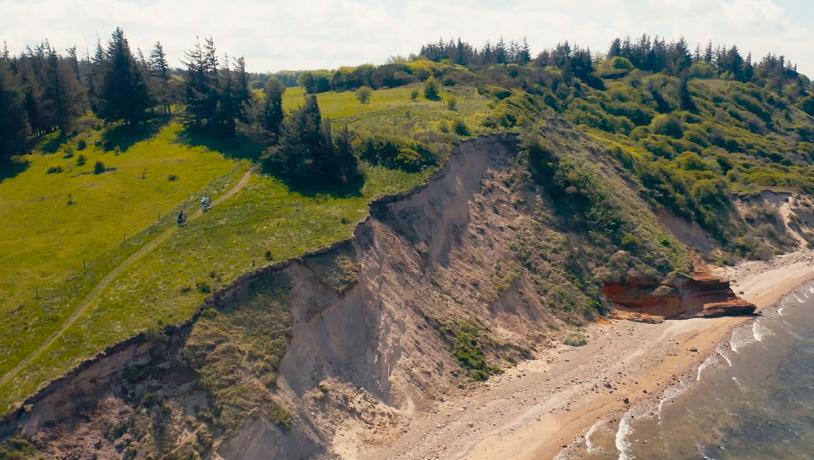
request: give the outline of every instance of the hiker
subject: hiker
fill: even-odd
[[[177,223],[178,227],[184,227],[187,221],[187,219],[186,215],[183,210],[181,210],[177,218]]]
[[[204,195],[201,199],[200,203],[202,211],[204,212],[208,211],[211,207],[211,201],[209,197]]]

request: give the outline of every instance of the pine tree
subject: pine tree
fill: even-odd
[[[246,70],[245,61],[245,57],[240,57],[235,60],[234,81],[235,86],[234,95],[238,111],[237,118],[242,122],[246,122],[245,106],[251,101],[251,93],[249,85],[249,76]]]
[[[271,139],[275,143],[280,132],[284,117],[282,98],[285,90],[284,86],[280,81],[275,78],[270,78],[267,82],[264,90],[265,94],[265,99],[262,113],[260,118],[260,122],[264,130],[268,133]]]
[[[344,124],[341,132],[335,143],[335,158],[338,180],[342,185],[352,184],[361,178],[362,174],[359,168],[358,161],[354,153],[350,133],[347,124]]]
[[[219,96],[219,86],[218,63],[214,43],[211,38],[206,38],[204,47],[197,38],[194,47],[186,52],[185,63],[187,70],[185,97],[186,101],[187,124],[199,129],[209,122],[215,123]]]
[[[508,56],[507,57],[508,52],[504,41],[502,37],[495,46],[494,52],[495,58],[495,62],[499,64],[506,64]]]
[[[171,114],[171,107],[169,93],[170,70],[162,44],[157,41],[150,55],[150,72],[156,83],[156,89],[154,92],[156,98],[156,102],[160,105],[166,114]]]
[[[85,112],[84,97],[80,84],[70,63],[61,58],[54,50],[48,49],[46,72],[48,82],[45,88],[46,97],[50,99],[55,112],[54,123],[64,135],[72,128],[74,122]]]
[[[97,42],[94,55],[90,60],[90,72],[87,81],[87,90],[89,103],[92,111],[98,114],[100,111],[101,89],[103,86],[105,60],[104,51],[100,40],[97,36]]]
[[[285,118],[279,139],[278,144],[267,151],[263,162],[264,168],[296,184],[318,186],[346,184],[353,165],[356,161],[352,154],[349,159],[345,150],[341,151],[334,145],[330,120],[322,121],[321,114],[315,95],[308,95],[304,105]]]
[[[240,108],[237,104],[237,100],[235,93],[234,81],[227,56],[224,66],[220,73],[221,84],[219,86],[221,90],[218,96],[216,119],[222,133],[228,136],[233,136],[236,132],[236,120],[239,114]]]
[[[147,118],[147,110],[153,105],[151,96],[148,89],[142,67],[135,60],[132,55],[127,41],[122,30],[118,27],[113,33],[105,53],[105,58],[99,115],[104,119],[110,121],[122,120],[129,125],[137,124]]]
[[[27,147],[28,138],[31,133],[25,106],[22,86],[16,75],[13,74],[9,66],[7,55],[0,59],[0,111],[3,115],[0,119],[0,164],[8,160],[12,155],[23,153]]]
[[[528,44],[527,40],[524,36],[522,43],[522,45],[519,50],[517,55],[516,60],[518,64],[524,65],[528,64],[531,60],[531,55],[530,48]]]

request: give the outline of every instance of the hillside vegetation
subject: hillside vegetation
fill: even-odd
[[[533,58],[524,46],[476,49],[460,41],[427,45],[418,56],[385,65],[300,73],[300,86],[285,88],[267,75],[249,75],[242,60],[217,66],[211,39],[195,45],[187,70],[171,70],[156,54],[149,64],[134,60],[120,30],[96,62],[61,56],[44,45],[23,56],[0,59],[0,88],[18,96],[4,99],[15,113],[2,128],[16,140],[2,145],[3,173],[0,183],[0,287],[6,295],[0,301],[0,412],[7,413],[50,381],[116,343],[145,331],[155,332],[190,319],[208,297],[244,274],[350,237],[373,199],[412,190],[444,165],[458,142],[484,134],[513,133],[521,137],[517,176],[531,180],[540,212],[512,248],[518,267],[500,267],[501,282],[509,286],[526,271],[554,314],[575,326],[609,310],[600,293],[602,283],[636,275],[665,280],[691,271],[691,252],[657,224],[653,211],[664,210],[697,224],[720,245],[709,257],[724,262],[772,255],[795,248],[796,242],[778,228],[776,209],[745,217],[735,204],[765,190],[809,194],[814,192],[814,108],[811,82],[779,57],[771,56],[755,64],[729,49],[691,53],[683,43],[616,43],[602,58],[565,44]],[[488,332],[473,324],[444,317],[439,326],[459,362],[481,379],[496,371],[473,343]],[[360,173],[360,180],[322,180],[303,170],[295,181],[271,167],[295,134],[314,146],[297,154],[297,168],[338,162]],[[193,346],[202,357],[208,340],[221,340],[244,326],[248,313],[233,313],[221,324],[208,317]],[[198,368],[212,393],[226,399],[233,397],[218,377],[230,368],[221,356],[214,368],[201,361]],[[121,71],[142,78],[149,90],[146,104],[112,96],[143,90],[112,85]],[[180,229],[174,219],[181,209],[192,215],[202,195],[227,198]],[[259,353],[251,339],[263,333],[252,329],[235,335],[243,348]],[[266,358],[276,367],[286,350],[277,335]],[[287,329],[291,317],[276,304],[268,321]],[[70,94],[47,92],[48,76],[63,82]],[[70,100],[73,110],[61,114],[54,101]],[[268,385],[273,384],[276,370],[260,366]],[[336,174],[324,166],[318,175]]]

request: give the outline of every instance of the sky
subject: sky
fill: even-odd
[[[132,47],[147,51],[159,40],[176,66],[197,36],[212,36],[220,54],[246,57],[248,70],[259,72],[283,70],[326,68],[366,63],[383,64],[389,57],[417,52],[422,43],[455,36],[478,45],[488,40],[527,38],[534,53],[566,40],[604,53],[613,37],[636,36],[645,33],[675,39],[684,36],[691,44],[712,42],[733,45],[758,57],[770,52],[781,54],[797,64],[800,71],[814,78],[814,3],[810,0],[393,0],[43,0],[0,0],[0,38],[14,54],[26,46],[47,39],[60,50],[76,45],[82,55],[87,46],[92,52],[98,37],[105,43],[116,25],[123,28]]]

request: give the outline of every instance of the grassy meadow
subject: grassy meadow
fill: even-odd
[[[409,189],[423,182],[432,170],[412,173],[365,164],[365,183],[359,190],[336,194],[292,190],[276,178],[254,172],[245,188],[171,236],[120,273],[88,306],[82,301],[107,274],[135,252],[173,226],[179,209],[196,210],[198,198],[205,192],[215,198],[238,182],[253,164],[231,146],[206,145],[185,135],[179,122],[170,122],[150,134],[118,147],[110,146],[105,130],[85,132],[49,153],[43,150],[26,157],[28,168],[0,183],[0,261],[5,269],[1,287],[6,295],[0,302],[0,411],[4,413],[51,380],[109,346],[138,333],[185,321],[209,294],[246,272],[349,237],[357,223],[365,218],[369,200]],[[327,93],[319,96],[324,115],[364,124],[367,115],[412,103],[426,113],[444,117],[449,110],[444,102],[410,102],[409,89],[374,91],[370,104],[362,106],[352,93]],[[291,108],[298,98],[297,88],[286,92],[286,106]],[[94,174],[95,162],[102,161],[106,172]],[[67,320],[82,307],[83,314],[73,322]],[[77,151],[78,139],[83,139],[88,147]],[[85,158],[83,166],[76,165],[80,154]],[[46,172],[53,167],[62,167],[62,172]]]

